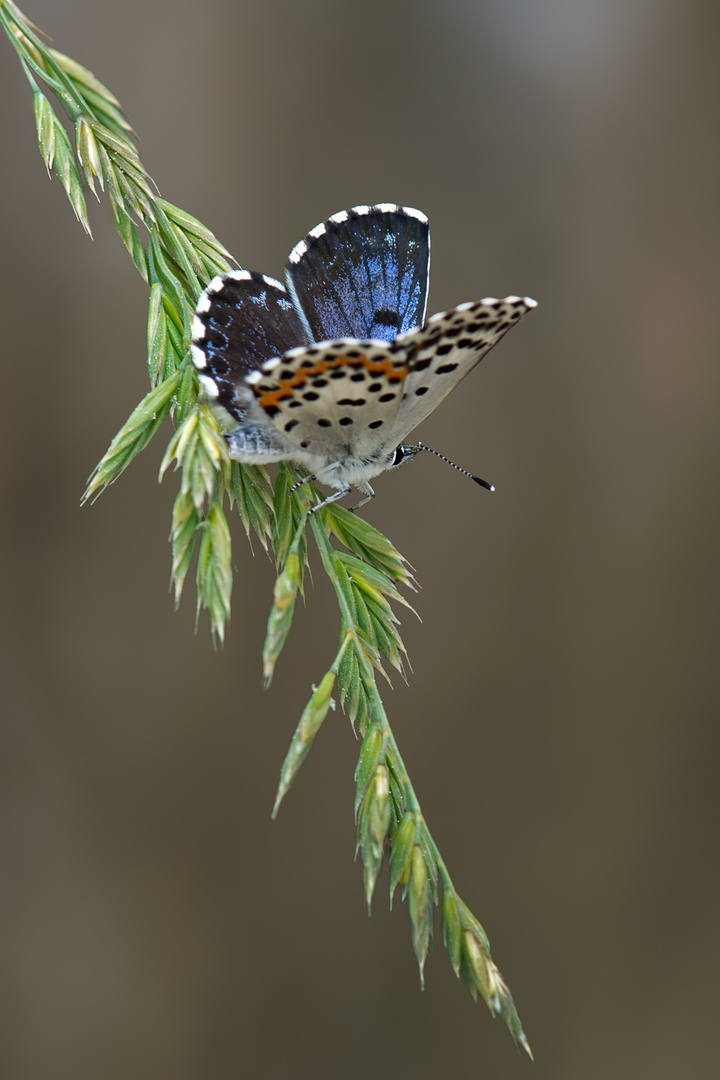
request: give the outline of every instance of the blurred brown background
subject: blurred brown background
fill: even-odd
[[[58,180],[49,181],[35,145],[30,91],[7,41],[0,42],[0,300],[5,368],[2,446],[2,1065],[7,1080],[223,1080],[241,1077],[481,1076],[573,1080],[716,1077],[718,989],[718,431],[718,6],[696,0],[426,0],[418,2],[99,0],[25,0],[25,13],[120,96],[142,141],[143,158],[165,196],[205,221],[245,266],[278,276],[291,247],[322,218],[359,202],[399,201],[426,211],[433,230],[430,312],[489,294],[528,293],[541,305],[423,427],[421,438],[497,484],[491,498],[430,456],[377,483],[378,497],[364,512],[410,559],[424,588],[402,627],[416,673],[385,700],[427,817],[462,895],[485,925],[536,1055],[536,1066],[516,1055],[506,1031],[456,983],[438,935],[420,993],[405,905],[388,912],[384,875],[368,920],[354,857],[353,774],[358,748],[345,717],[331,714],[276,824],[269,819],[279,767],[311,683],[325,672],[336,643],[336,609],[319,572],[268,694],[260,689],[260,650],[274,574],[262,553],[252,558],[236,521],[234,616],[225,652],[213,651],[205,619],[194,635],[192,587],[177,615],[168,594],[170,511],[177,479],[156,480],[167,431],[93,507],[78,508],[86,477],[145,388],[145,291],[101,207],[91,207],[94,243],[77,226]]]

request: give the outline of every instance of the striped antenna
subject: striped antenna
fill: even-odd
[[[450,465],[458,471],[465,475],[481,486],[491,492],[495,490],[494,486],[485,480],[475,475],[456,464],[444,455],[436,451],[421,443],[415,444],[418,450],[423,450],[432,454],[438,457]]]

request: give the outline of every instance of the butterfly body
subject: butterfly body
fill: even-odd
[[[226,434],[230,456],[250,464],[290,460],[306,468],[320,482],[337,490],[326,501],[335,501],[354,487],[368,499],[374,494],[368,480],[412,457],[422,447],[405,444],[406,437],[457,385],[516,321],[536,304],[528,298],[484,299],[435,315],[423,326],[429,261],[429,236],[426,219],[418,212],[389,203],[340,212],[312,231],[292,252],[286,270],[287,290],[276,280],[241,270],[213,279],[199,300],[194,323],[193,356],[204,391],[230,414],[237,426]]]

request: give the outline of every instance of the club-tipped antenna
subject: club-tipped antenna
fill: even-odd
[[[490,483],[459,466],[446,456],[421,443],[415,444],[419,450],[423,450],[432,454],[438,457],[469,478],[487,490],[491,492],[495,490],[494,486]]]

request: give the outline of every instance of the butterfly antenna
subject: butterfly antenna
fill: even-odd
[[[446,456],[434,450],[423,444],[417,443],[417,448],[428,452],[438,457],[466,476],[487,490],[491,492],[495,490],[494,486],[485,480],[475,475],[456,464]]]

